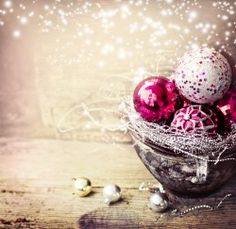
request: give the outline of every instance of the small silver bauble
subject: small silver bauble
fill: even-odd
[[[109,184],[111,185],[107,185],[103,188],[103,192],[104,202],[109,205],[112,203],[117,202],[119,199],[120,201],[121,195],[121,191],[120,187],[114,184]]]
[[[152,194],[149,200],[149,202],[148,207],[155,212],[162,212],[166,210],[168,206],[168,202],[165,198],[160,192],[155,192],[157,193]]]
[[[74,187],[76,192],[80,197],[84,197],[89,195],[90,194],[92,190],[92,186],[91,182],[88,178],[84,177],[81,177],[77,178],[73,178],[74,182]]]

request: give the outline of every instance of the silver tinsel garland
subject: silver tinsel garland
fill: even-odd
[[[199,133],[189,134],[191,133],[182,132],[172,127],[165,125],[160,125],[156,123],[150,122],[145,121],[134,109],[133,103],[130,98],[124,101],[123,110],[125,114],[125,118],[128,119],[128,128],[136,144],[143,145],[145,149],[152,150],[157,146],[168,150],[176,154],[181,154],[187,157],[193,157],[199,159],[205,160],[216,163],[223,161],[232,160],[236,161],[236,126],[234,123],[232,126],[231,131],[223,136],[219,134],[211,135],[203,132]]]

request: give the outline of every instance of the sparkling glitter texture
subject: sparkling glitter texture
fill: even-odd
[[[213,102],[223,97],[230,87],[232,75],[230,66],[228,62],[225,57],[218,52],[213,49],[207,48],[200,48],[202,49],[191,51],[186,53],[181,60],[174,75],[176,81],[176,85],[184,96],[191,101],[202,104],[209,103]]]
[[[167,79],[163,77],[151,77],[144,80],[139,83],[134,92],[133,98],[134,104],[136,110],[145,120],[154,122],[163,123],[168,123],[177,109],[181,106],[181,102],[180,97],[173,81]]]
[[[90,1],[65,1],[61,0],[41,1],[37,0],[27,1],[21,0],[17,1],[3,0],[0,6],[0,28],[4,27],[12,31],[8,36],[14,38],[13,30],[18,30],[21,34],[23,39],[27,37],[26,27],[31,29],[36,35],[43,39],[51,37],[54,45],[50,51],[51,55],[45,55],[50,63],[70,65],[74,63],[89,64],[94,65],[99,68],[109,67],[111,63],[110,59],[114,58],[121,63],[125,60],[129,69],[135,70],[135,62],[146,65],[156,71],[162,64],[174,66],[175,62],[175,57],[187,50],[204,45],[214,46],[218,50],[228,52],[230,55],[234,53],[233,44],[236,43],[235,34],[235,28],[236,24],[235,17],[236,5],[235,1],[224,1],[184,0],[180,1],[172,0],[155,1],[143,0],[134,1],[130,0],[125,1],[119,0],[104,1],[100,0]],[[79,52],[74,52],[69,56],[67,50],[75,47],[79,48]],[[147,60],[147,56],[153,59],[152,64]],[[159,55],[165,52],[165,56]],[[158,65],[155,60],[159,61]]]

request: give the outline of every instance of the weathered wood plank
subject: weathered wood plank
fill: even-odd
[[[234,216],[236,212],[236,192],[235,188],[236,184],[235,178],[217,192],[205,198],[184,201],[191,206],[195,204],[208,204],[214,207],[228,193],[233,193],[218,210],[212,211],[203,210],[198,213],[194,212],[182,217],[171,216],[170,210],[161,217],[161,214],[151,212],[147,207],[147,201],[150,193],[137,191],[140,183],[144,181],[156,182],[144,167],[134,151],[131,145],[79,142],[47,140],[0,139],[0,159],[1,163],[0,170],[0,228],[106,228],[225,228],[236,228],[236,220]],[[110,183],[117,183],[122,187],[124,200],[110,207],[106,206],[103,202],[101,192],[104,185]],[[72,177],[85,176],[90,178],[95,186],[93,194],[86,198],[80,198],[73,194]]]

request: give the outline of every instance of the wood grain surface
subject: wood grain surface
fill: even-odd
[[[162,214],[153,212],[147,207],[149,192],[141,192],[137,189],[143,181],[156,182],[144,167],[138,158],[132,146],[128,144],[114,144],[87,142],[81,142],[41,139],[31,139],[1,138],[0,143],[0,228],[125,228],[235,228],[236,200],[235,195],[236,179],[234,178],[218,191],[206,197],[194,199],[180,199],[177,208],[183,210],[194,205],[205,204],[215,207],[225,195],[231,193],[231,197],[227,198],[219,208],[213,211],[203,210],[192,212],[181,217],[173,215],[170,209]],[[103,186],[110,183],[117,183],[122,189],[123,200],[109,207],[103,203],[102,194]],[[90,178],[94,186],[93,193],[84,199],[73,194],[73,186],[72,177],[85,176]]]

